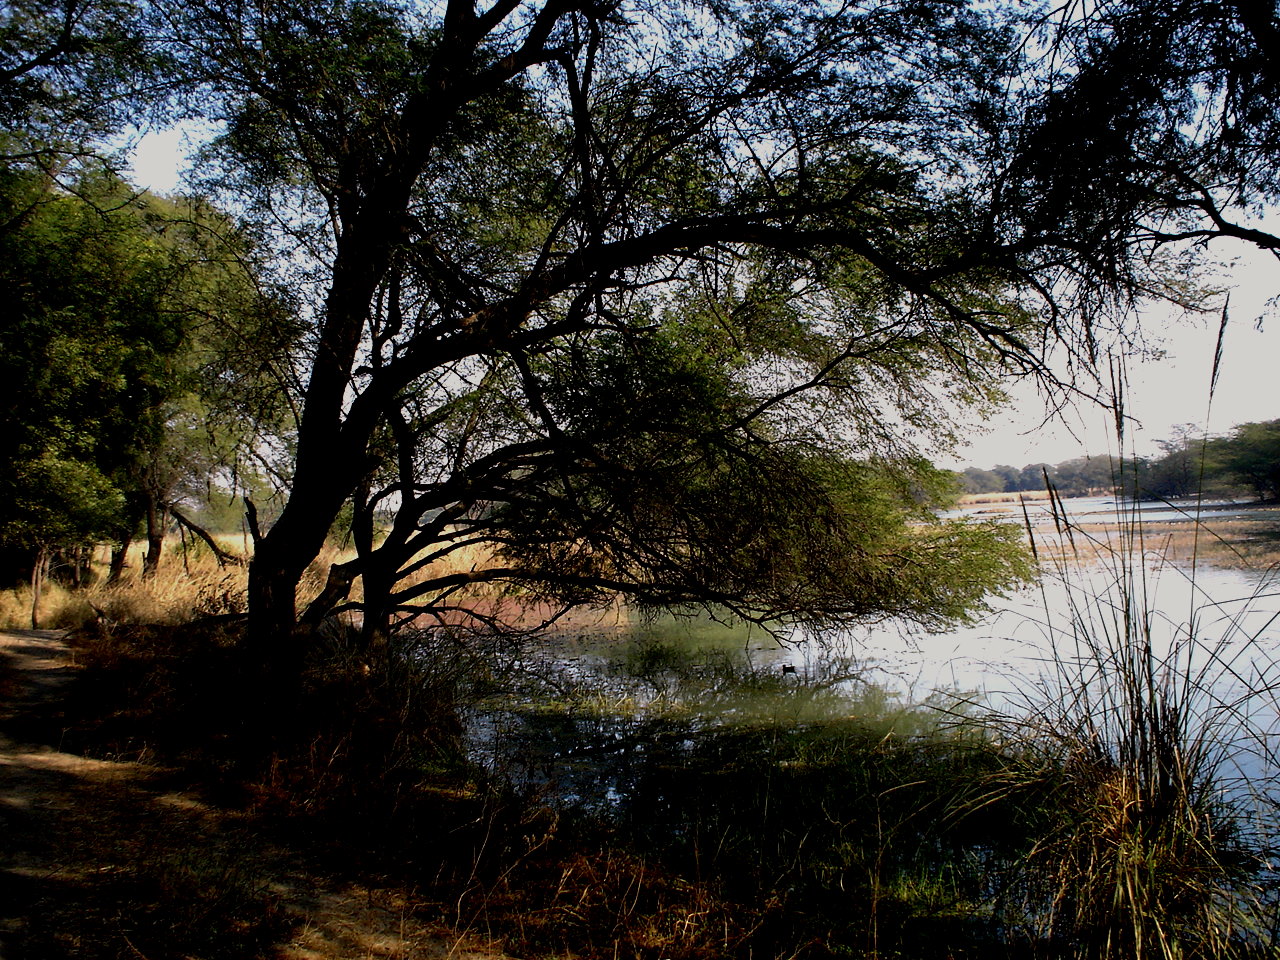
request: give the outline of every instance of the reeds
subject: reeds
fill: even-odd
[[[1042,687],[991,723],[1011,744],[1015,763],[1001,773],[1006,798],[1020,793],[1034,804],[1040,836],[1017,869],[1018,908],[1040,953],[1050,957],[1169,959],[1273,955],[1277,945],[1271,859],[1276,844],[1275,797],[1265,792],[1276,771],[1276,694],[1280,686],[1275,654],[1261,639],[1274,620],[1257,602],[1275,586],[1274,577],[1266,577],[1226,615],[1199,594],[1195,568],[1167,567],[1153,574],[1144,531],[1136,511],[1119,517],[1119,534],[1104,542],[1087,536],[1058,509],[1054,523],[1068,547],[1047,575],[1059,582],[1062,600],[1045,603],[1045,629],[1052,653]],[[1157,601],[1165,576],[1189,593],[1185,614]],[[1102,561],[1091,565],[1071,563],[1070,555],[1089,550]]]

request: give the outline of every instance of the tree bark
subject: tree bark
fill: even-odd
[[[280,517],[266,534],[255,537],[254,555],[249,566],[248,588],[249,622],[247,642],[259,650],[266,661],[289,656],[282,648],[293,648],[297,625],[297,589],[303,574],[322,548],[329,531],[346,497],[357,482],[342,466],[343,457],[333,444],[333,461],[326,465],[312,461],[317,469],[304,473],[300,456],[293,491]]]
[[[147,550],[144,560],[143,575],[144,579],[153,578],[159,571],[168,518],[166,507],[153,496],[148,495],[146,510]]]
[[[127,554],[132,542],[130,537],[125,536],[117,543],[112,545],[107,585],[117,584],[123,575],[127,560]]]
[[[31,591],[32,595],[31,618],[32,629],[41,629],[40,610],[39,610],[44,584],[47,578],[50,554],[48,548],[42,545],[37,550],[33,563],[31,577]]]

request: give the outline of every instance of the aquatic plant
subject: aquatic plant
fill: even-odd
[[[1105,541],[1079,532],[1060,508],[1054,512],[1057,533],[1069,546],[1049,573],[1064,584],[1065,609],[1046,603],[1044,628],[1053,651],[1041,686],[1015,708],[989,720],[1009,743],[1014,762],[994,780],[992,796],[1025,798],[1039,822],[1038,839],[1015,870],[1017,898],[1005,910],[1027,925],[1039,953],[1087,958],[1175,958],[1272,955],[1277,945],[1272,859],[1277,842],[1276,797],[1267,788],[1279,767],[1274,747],[1280,669],[1261,635],[1276,620],[1257,605],[1275,582],[1268,576],[1228,614],[1198,595],[1195,568],[1165,567],[1162,575],[1184,579],[1194,598],[1185,616],[1172,615],[1158,603],[1159,578],[1146,555],[1146,535],[1134,509],[1122,507],[1117,536]]]

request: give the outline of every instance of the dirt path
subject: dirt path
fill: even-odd
[[[45,958],[275,958],[279,960],[329,960],[381,957],[499,960],[501,955],[418,918],[419,906],[406,892],[345,883],[318,873],[303,857],[266,839],[243,815],[215,808],[169,785],[168,771],[142,764],[89,759],[58,750],[60,689],[75,671],[72,652],[55,631],[0,632],[0,960],[41,960]]]

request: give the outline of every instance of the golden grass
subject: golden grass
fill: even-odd
[[[158,574],[150,579],[142,577],[145,542],[138,541],[131,544],[123,577],[116,584],[106,584],[111,551],[103,544],[94,549],[89,586],[75,591],[51,578],[42,591],[40,618],[42,626],[55,629],[79,627],[101,618],[118,622],[147,623],[180,623],[202,616],[238,613],[246,611],[247,568],[244,564],[220,567],[211,552],[201,543],[169,536],[166,540]],[[416,572],[406,583],[419,582],[450,574],[484,569],[495,561],[490,545],[463,546]],[[351,560],[355,555],[351,548],[327,544],[302,576],[298,592],[299,609],[303,609],[324,587],[331,565]],[[19,629],[31,626],[31,594],[29,586],[21,585],[0,592],[0,628]],[[222,550],[246,560],[252,545],[239,535],[216,536]],[[497,590],[481,583],[465,591],[470,600],[485,596],[492,603]],[[360,585],[357,580],[350,599],[361,600]]]
[[[52,628],[75,628],[100,618],[117,622],[178,623],[203,615],[233,613],[243,611],[247,569],[243,565],[222,567],[203,544],[182,543],[178,538],[167,539],[157,576],[144,580],[142,573],[145,544],[137,541],[130,546],[123,578],[115,584],[106,583],[110,557],[107,546],[96,547],[91,561],[91,585],[75,591],[52,579],[44,587],[41,604],[41,625]],[[29,586],[23,585],[0,593],[0,628],[22,628],[30,625],[31,597]],[[244,556],[243,541],[238,537],[218,537],[220,547],[235,555]]]
[[[1199,563],[1222,568],[1248,570],[1264,570],[1280,565],[1280,517],[1262,516],[1257,518],[1216,520],[1211,517],[1200,521],[1152,522],[1143,525],[1135,544],[1145,553],[1175,564]],[[1070,554],[1077,560],[1085,561],[1110,556],[1117,545],[1114,541],[1120,535],[1121,525],[1104,523],[1089,523],[1075,525],[1073,540],[1058,537],[1050,530],[1036,530],[1037,550],[1049,557],[1061,557]],[[1132,530],[1124,530],[1126,540],[1135,537]]]
[[[1024,502],[1035,502],[1048,500],[1051,494],[1046,490],[1039,491],[1005,492],[963,495],[956,504],[961,507],[995,504],[1016,504]]]

